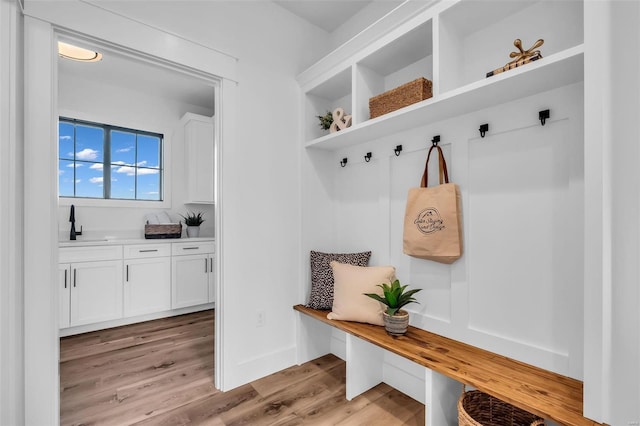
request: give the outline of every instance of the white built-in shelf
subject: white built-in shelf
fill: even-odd
[[[574,83],[583,81],[584,71],[584,48],[581,44],[524,66],[486,79],[474,82],[374,119],[368,120],[341,131],[320,137],[307,142],[305,147],[329,150],[335,150],[391,135],[409,129],[458,116],[481,109],[490,107]]]
[[[553,2],[542,0],[522,0],[517,2],[458,0],[438,3],[427,9],[408,13],[406,18],[391,29],[386,27],[381,36],[347,58],[339,59],[341,55],[330,55],[297,77],[303,92],[303,147],[328,150],[335,150],[388,136],[417,127],[455,117],[582,81],[584,73],[584,42],[583,1]],[[421,76],[433,81],[433,97],[374,119],[369,118],[369,99]],[[509,62],[509,52],[516,50],[512,42],[519,37],[527,50],[539,37],[545,42],[540,49],[544,58],[526,65],[485,79],[486,73]],[[352,127],[330,134],[320,129],[317,117],[339,107],[352,116]],[[400,13],[403,5],[395,10]]]

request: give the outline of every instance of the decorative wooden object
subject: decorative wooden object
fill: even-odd
[[[538,39],[531,48],[523,51],[521,39],[516,39],[514,42],[514,46],[518,48],[519,52],[511,52],[509,56],[515,59],[504,66],[487,73],[486,77],[490,77],[494,75],[523,65],[542,58],[540,50],[534,50],[540,47],[544,43],[544,39]]]
[[[293,309],[331,326],[339,329],[425,367],[489,394],[536,415],[553,420],[561,424],[577,426],[601,426],[601,424],[583,417],[583,382],[454,340],[411,326],[404,336],[391,336],[382,327],[373,325],[348,321],[330,320],[326,317],[328,312],[309,308],[297,304]]]
[[[335,109],[332,113],[333,121],[330,127],[330,132],[333,133],[347,128],[352,125],[352,115],[345,114],[344,109],[339,107]]]
[[[388,113],[432,97],[432,82],[422,77],[369,99],[370,118],[375,118]]]

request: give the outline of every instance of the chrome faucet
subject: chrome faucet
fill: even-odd
[[[71,206],[70,212],[70,216],[69,220],[71,223],[70,236],[70,240],[76,240],[76,236],[82,235],[82,225],[80,231],[76,231],[75,226],[75,208],[73,204]]]

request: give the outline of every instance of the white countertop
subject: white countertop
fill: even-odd
[[[113,239],[105,238],[101,239],[97,238],[96,239],[88,238],[83,240],[81,235],[77,240],[73,241],[69,240],[63,241],[59,241],[59,247],[62,248],[67,247],[90,246],[119,245],[147,244],[170,243],[182,243],[206,241],[215,241],[214,237],[182,238],[153,239],[135,238],[128,239],[124,238],[120,239],[115,238]]]

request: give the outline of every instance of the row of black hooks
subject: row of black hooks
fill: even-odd
[[[546,125],[546,120],[550,118],[550,109],[539,111],[538,118],[540,121],[542,126]],[[481,138],[484,138],[489,130],[489,123],[480,124],[479,131]],[[402,145],[398,145],[393,149],[395,156],[399,156],[403,149]],[[435,135],[431,141],[433,146],[437,146],[440,141],[440,135]],[[372,152],[367,152],[364,158],[367,163],[371,160],[372,156]],[[348,160],[347,156],[340,161],[341,168],[347,165]]]

